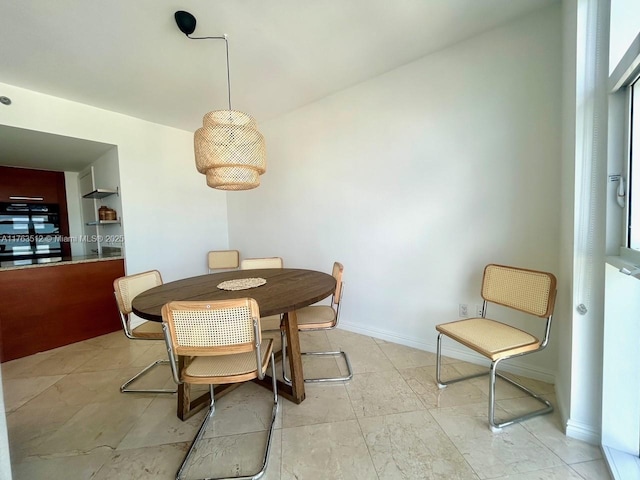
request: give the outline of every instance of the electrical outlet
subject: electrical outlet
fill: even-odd
[[[478,318],[482,317],[482,305],[476,305],[475,308],[475,314]]]
[[[468,316],[468,305],[466,304],[459,304],[459,316],[465,318],[469,317]]]

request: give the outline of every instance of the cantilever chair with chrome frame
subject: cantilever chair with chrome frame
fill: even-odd
[[[548,345],[556,294],[556,277],[550,273],[500,265],[490,264],[485,267],[481,293],[483,299],[482,314],[481,318],[471,318],[438,325],[436,378],[439,387],[443,388],[452,383],[467,379],[489,374],[489,397],[488,420],[490,429],[495,432],[506,426],[540,415],[552,412],[553,408],[551,403],[523,385],[497,371],[498,364],[502,361],[540,351]],[[442,336],[450,338],[486,357],[491,361],[489,371],[444,381],[441,377]],[[531,396],[544,406],[540,409],[497,423],[495,419],[495,399],[496,377],[500,377]],[[507,324],[486,318],[487,306],[490,303],[501,305],[545,320],[544,334],[542,341],[530,333]]]
[[[117,278],[113,283],[114,292],[125,336],[132,340],[148,340],[163,341],[164,337],[161,322],[145,321],[135,328],[131,328],[132,301],[138,294],[157,286],[162,285],[162,279],[159,271],[152,270],[136,274]],[[122,393],[176,393],[176,389],[157,388],[135,389],[128,387],[135,381],[147,373],[156,366],[169,363],[168,359],[159,359],[149,365],[122,385],[120,389]]]
[[[332,271],[332,275],[336,280],[336,288],[332,296],[331,305],[313,305],[297,310],[296,314],[298,322],[298,330],[301,332],[306,332],[335,329],[338,325],[344,284],[342,280],[344,268],[342,264],[338,262],[334,262]],[[353,373],[350,361],[346,352],[341,350],[337,351],[313,352],[301,352],[302,355],[315,356],[329,356],[336,357],[340,356],[344,359],[347,370],[347,374],[342,376],[334,377],[305,378],[305,382],[310,383],[340,381],[347,381],[352,379]],[[286,376],[286,341],[284,328],[281,326],[281,332],[283,359],[283,376],[286,383],[290,384],[291,380]]]
[[[190,459],[215,412],[214,385],[219,384],[241,383],[257,379],[263,380],[270,362],[271,369],[273,396],[273,403],[271,420],[268,428],[266,445],[261,468],[257,473],[239,477],[235,475],[221,478],[258,479],[265,473],[267,466],[278,403],[274,355],[272,349],[272,339],[262,339],[258,303],[252,298],[237,299],[206,302],[170,302],[163,307],[162,312],[164,333],[174,378],[177,383],[208,384],[210,389],[210,404],[209,409],[176,475],[176,479],[180,480],[185,472]],[[178,370],[177,355],[189,358],[181,372]]]

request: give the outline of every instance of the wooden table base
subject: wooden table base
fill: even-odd
[[[284,323],[287,342],[289,366],[292,376],[292,385],[288,385],[281,380],[277,380],[278,395],[299,405],[305,399],[304,382],[298,336],[297,319],[295,312],[285,313]],[[210,395],[208,391],[195,399],[191,400],[191,384],[179,384],[178,389],[177,416],[184,421],[210,404]],[[216,400],[239,387],[243,383],[219,385],[214,386],[214,396]],[[266,374],[263,380],[257,379],[252,381],[270,390],[272,389],[272,377]],[[282,351],[274,353],[276,361],[282,359]],[[179,369],[184,368],[184,357],[179,357]],[[295,348],[291,348],[292,344],[298,346],[296,355]]]

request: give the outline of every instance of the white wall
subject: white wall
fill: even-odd
[[[268,164],[260,189],[228,196],[230,245],[240,250],[243,257],[281,255],[286,266],[329,270],[335,259],[345,264],[345,296],[341,319],[346,328],[435,352],[435,324],[457,318],[459,303],[479,304],[482,269],[490,261],[557,272],[559,251],[561,55],[560,5],[554,5],[516,22],[474,38],[343,91],[260,126],[267,142]],[[553,343],[545,353],[522,358],[519,363],[526,374],[552,381],[556,370],[556,348]],[[447,354],[467,359],[468,352],[447,343]]]
[[[562,304],[559,312],[565,321],[559,332],[559,339],[563,347],[560,357],[557,396],[567,435],[594,443],[600,443],[602,376],[602,348],[604,305],[604,278],[607,129],[607,67],[609,6],[607,1],[595,0],[568,0],[563,3],[564,28],[563,97],[563,202],[561,248],[561,270],[564,281],[559,293]],[[587,308],[586,315],[579,314],[577,307],[583,303]]]
[[[206,273],[206,252],[211,249],[219,249],[228,247],[226,200],[225,192],[212,190],[206,186],[204,177],[196,172],[193,158],[192,133],[175,129],[5,84],[0,84],[0,89],[13,100],[12,106],[4,108],[0,124],[112,144],[118,147],[122,211],[126,215],[123,226],[126,243],[126,266],[128,274],[156,268],[162,272],[165,281]]]
[[[610,22],[612,26],[611,31],[609,53],[610,51],[609,66],[609,73],[613,72],[616,66],[630,45],[638,34],[640,13],[640,2],[637,0],[610,0],[611,8]]]
[[[69,236],[73,239],[78,239],[83,233],[82,219],[80,203],[81,193],[79,189],[77,172],[64,172],[69,226]],[[74,256],[84,255],[83,243],[76,241],[72,241],[70,245],[71,249],[71,254]]]

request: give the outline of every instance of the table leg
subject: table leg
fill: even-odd
[[[208,390],[197,398],[191,400],[191,385],[187,383],[182,383],[178,385],[177,396],[177,417],[184,421],[189,418],[199,411],[210,405],[210,395]],[[216,385],[214,388],[214,397],[217,399],[227,393],[242,385],[241,383],[234,384]],[[179,372],[184,368],[186,361],[181,355],[178,359]]]
[[[292,400],[296,403],[301,403],[305,398],[304,380],[298,327],[296,311],[285,313],[284,320],[285,331],[287,339],[286,344],[287,344],[289,364],[291,375]]]

